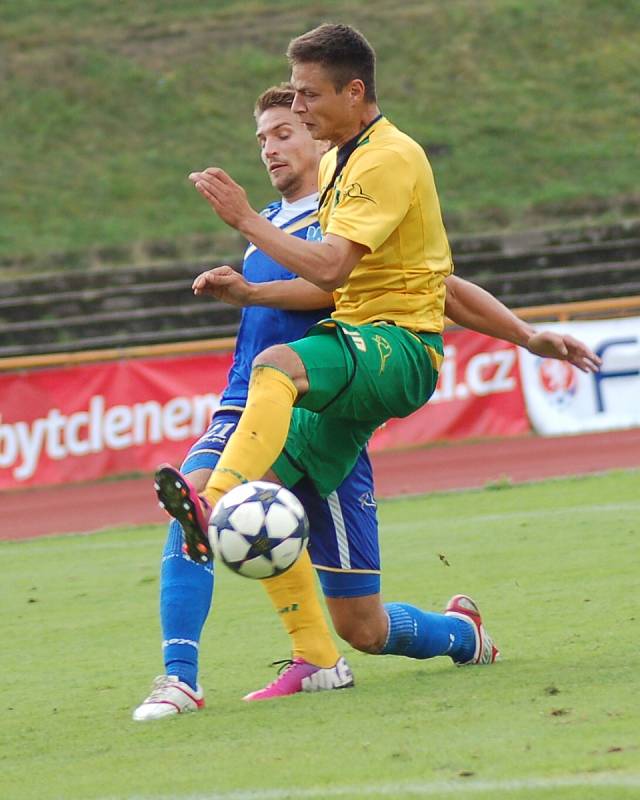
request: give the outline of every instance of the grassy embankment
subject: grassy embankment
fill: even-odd
[[[99,0],[32,0],[0,8],[0,49],[2,53],[0,134],[2,189],[0,196],[0,258],[127,244],[148,239],[175,240],[216,229],[219,224],[185,179],[191,169],[220,164],[247,187],[251,199],[258,207],[273,195],[257,158],[252,121],[252,100],[265,86],[288,76],[283,53],[290,37],[326,19],[345,21],[360,27],[379,51],[379,92],[384,112],[425,146],[431,155],[449,228],[455,233],[561,223],[595,208],[601,215],[608,206],[623,214],[626,200],[637,196],[637,137],[640,121],[636,4],[622,0],[502,0],[442,2],[410,0],[397,9],[379,0],[316,3],[302,10],[294,0],[167,3],[163,1],[106,3]]]

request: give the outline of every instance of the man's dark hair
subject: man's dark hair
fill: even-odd
[[[337,92],[341,91],[353,79],[361,79],[365,88],[365,101],[376,103],[375,72],[375,52],[367,40],[360,32],[348,25],[326,23],[292,40],[287,48],[287,57],[291,65],[298,63],[308,63],[319,64],[329,72]]]
[[[270,87],[260,94],[255,103],[254,110],[254,117],[257,118],[268,109],[276,107],[291,107],[294,99],[295,93],[290,83],[282,83],[278,85]]]

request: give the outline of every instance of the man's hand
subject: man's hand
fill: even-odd
[[[222,169],[211,167],[201,172],[193,172],[188,176],[197,190],[209,203],[218,216],[226,223],[238,230],[243,222],[256,213],[249,204],[245,190],[226,173]]]
[[[230,266],[221,266],[206,271],[197,276],[193,282],[192,288],[195,295],[209,295],[228,304],[243,307],[251,304],[252,294],[252,285],[246,281],[244,277]]]
[[[597,372],[603,362],[587,345],[571,336],[547,331],[533,333],[529,338],[525,347],[532,353],[547,358],[553,358],[569,362],[584,372]]]

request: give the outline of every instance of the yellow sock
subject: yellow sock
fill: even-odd
[[[339,654],[329,629],[317,595],[314,571],[307,551],[305,550],[295,564],[286,572],[278,576],[261,581],[292,640],[292,655],[303,659],[317,666],[325,668],[334,666],[339,658]]]
[[[260,479],[270,468],[283,448],[289,428],[291,413],[297,394],[294,384],[287,375],[274,367],[260,366],[252,372],[246,406],[237,428],[227,445],[205,489],[205,497],[213,505],[227,492],[244,481]],[[317,596],[314,571],[306,549],[296,563],[286,572],[279,576],[262,581],[292,640],[292,654],[320,667],[332,667],[339,656]]]
[[[291,413],[297,394],[295,386],[289,377],[277,368],[266,366],[259,366],[252,371],[246,406],[241,418],[205,488],[204,495],[212,507],[226,493],[241,483],[262,478],[271,467],[280,453],[285,443],[291,418]]]

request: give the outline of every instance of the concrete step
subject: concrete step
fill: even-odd
[[[194,277],[216,258],[168,264],[78,270],[0,282],[0,356],[68,352],[90,349],[235,335],[241,311],[208,298],[195,298],[190,290]],[[510,307],[519,307],[640,294],[640,219],[600,228],[546,232],[534,231],[515,235],[475,237],[453,240],[456,273],[482,285]]]
[[[533,269],[504,273],[497,273],[486,276],[477,276],[476,282],[501,299],[508,295],[520,293],[525,294],[535,291],[557,296],[575,289],[589,287],[605,298],[613,286],[640,282],[640,259],[632,261],[582,265],[541,270]]]
[[[180,307],[190,308],[195,311],[209,308],[213,313],[226,306],[212,298],[198,298],[191,292],[191,281],[178,280],[162,283],[136,284],[126,287],[107,287],[98,289],[66,291],[55,294],[42,294],[29,297],[22,296],[18,297],[0,298],[0,319],[8,323],[44,319],[52,320],[57,319],[63,320],[78,316],[92,316],[117,312],[135,312],[146,309]]]
[[[586,287],[564,290],[560,293],[551,294],[547,291],[532,291],[524,294],[519,292],[512,294],[506,293],[499,298],[509,307],[514,308],[594,300],[605,298],[610,299],[640,295],[640,279],[634,281],[610,286],[604,294],[602,287]]]
[[[83,330],[81,335],[71,339],[56,339],[52,335],[42,331],[21,337],[19,341],[8,341],[5,337],[0,338],[0,358],[6,357],[44,354],[56,352],[78,352],[87,350],[113,348],[173,342],[220,338],[234,336],[237,331],[237,323],[210,324],[205,319],[201,325],[193,324],[178,329],[173,327],[149,329],[134,331],[128,329],[102,334],[95,329]]]
[[[494,274],[508,271],[533,269],[542,270],[582,265],[635,260],[640,257],[640,237],[593,244],[560,245],[535,249],[525,253],[508,252],[492,253],[453,254],[456,271],[465,276],[489,273]]]

